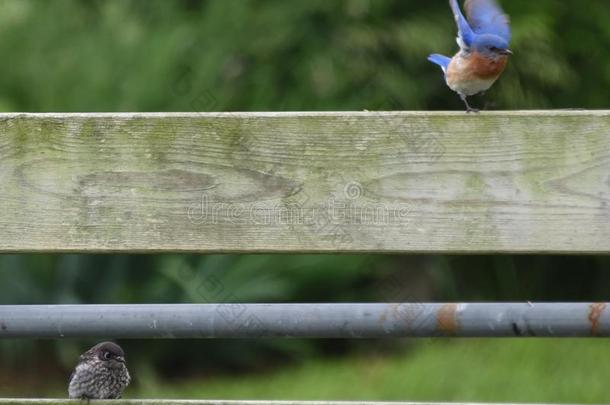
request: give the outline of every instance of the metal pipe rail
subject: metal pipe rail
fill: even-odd
[[[606,311],[607,303],[366,303],[341,304],[222,304],[81,305],[0,305],[0,338],[64,338],[87,337],[128,338],[259,338],[282,337],[315,338],[460,337],[610,337],[610,311]]]

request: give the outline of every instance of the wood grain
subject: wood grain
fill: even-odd
[[[610,111],[535,111],[484,113],[480,114],[413,112],[159,114],[0,114],[0,252],[297,252],[610,253]]]

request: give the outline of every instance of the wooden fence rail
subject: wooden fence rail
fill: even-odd
[[[421,252],[486,253],[507,252],[530,253],[610,253],[610,111],[534,111],[530,112],[497,112],[480,114],[412,112],[305,113],[141,114],[0,114],[0,252]]]

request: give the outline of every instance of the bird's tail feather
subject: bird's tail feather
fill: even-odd
[[[443,70],[443,72],[447,73],[447,69],[452,59],[448,57],[443,55],[437,54],[433,54],[428,57],[429,61],[440,66]]]

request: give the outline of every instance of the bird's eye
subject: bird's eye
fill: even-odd
[[[500,50],[496,47],[492,47],[494,46],[490,47],[490,50],[494,52],[496,52]]]
[[[103,359],[109,360],[111,357],[111,353],[109,352],[104,352],[103,357],[105,358]]]

